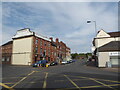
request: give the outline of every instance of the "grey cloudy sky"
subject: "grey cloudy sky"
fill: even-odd
[[[118,3],[116,2],[2,2],[2,42],[0,43],[4,43],[10,40],[13,35],[15,35],[16,31],[20,29],[26,28],[30,28],[32,32],[33,31],[39,34],[41,34],[48,37],[53,36],[54,38],[58,38],[62,41],[66,43],[71,49],[72,52],[91,52],[92,40],[95,35],[95,31],[94,26],[95,26],[93,22],[91,24],[87,24],[87,20],[89,20],[96,21],[97,25],[97,30],[103,29],[107,32],[111,32],[118,31]]]

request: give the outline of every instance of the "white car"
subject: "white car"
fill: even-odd
[[[68,62],[66,61],[62,61],[61,64],[66,64]]]

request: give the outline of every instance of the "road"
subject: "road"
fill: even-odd
[[[4,88],[2,89],[6,88],[15,90],[20,88],[31,89],[35,89],[33,88],[39,89],[46,88],[44,89],[49,89],[49,88],[57,90],[62,90],[64,89],[69,90],[67,89],[73,90],[77,89],[79,90],[92,88],[93,89],[101,89],[105,88],[113,90],[118,90],[118,86],[120,86],[120,82],[118,80],[118,72],[116,71],[108,71],[103,68],[100,68],[88,66],[85,65],[85,60],[77,60],[76,62],[64,65],[51,66],[47,68],[45,67],[34,68],[30,66],[21,66],[3,65],[2,68],[3,71],[2,76],[2,83],[0,83],[0,85]]]

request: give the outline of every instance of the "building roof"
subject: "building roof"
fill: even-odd
[[[35,36],[43,39],[49,41],[51,41],[49,38],[41,35],[35,34]]]
[[[15,35],[12,37],[13,39],[25,37],[30,36],[35,36],[43,39],[48,41],[52,41],[50,39],[44,36],[36,34],[35,32],[30,31],[30,29],[29,28],[25,28],[25,29],[18,30],[16,34],[17,35]]]
[[[3,46],[8,45],[13,43],[13,41],[8,41],[8,42],[2,45]]]
[[[104,45],[98,48],[99,53],[100,52],[104,52],[115,51],[120,51],[120,47],[119,44],[120,46],[120,41],[111,41],[111,42]]]
[[[118,32],[109,32],[108,34],[112,37],[120,37],[120,31]]]

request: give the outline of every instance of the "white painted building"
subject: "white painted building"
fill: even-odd
[[[97,34],[93,41],[93,45],[92,49],[94,54],[98,57],[98,67],[110,67],[119,66],[120,48],[119,44],[120,42],[120,32],[112,32],[108,33],[103,30],[100,30]]]
[[[48,38],[43,36],[38,35],[31,31],[30,30],[29,28],[25,28],[27,29],[22,29],[17,31],[16,35],[15,35],[12,37],[13,41],[13,50],[12,54],[13,52],[12,57],[12,64],[15,65],[31,65],[33,63],[33,59],[34,47],[33,48],[34,44],[34,36],[41,38],[48,41],[52,41]]]

